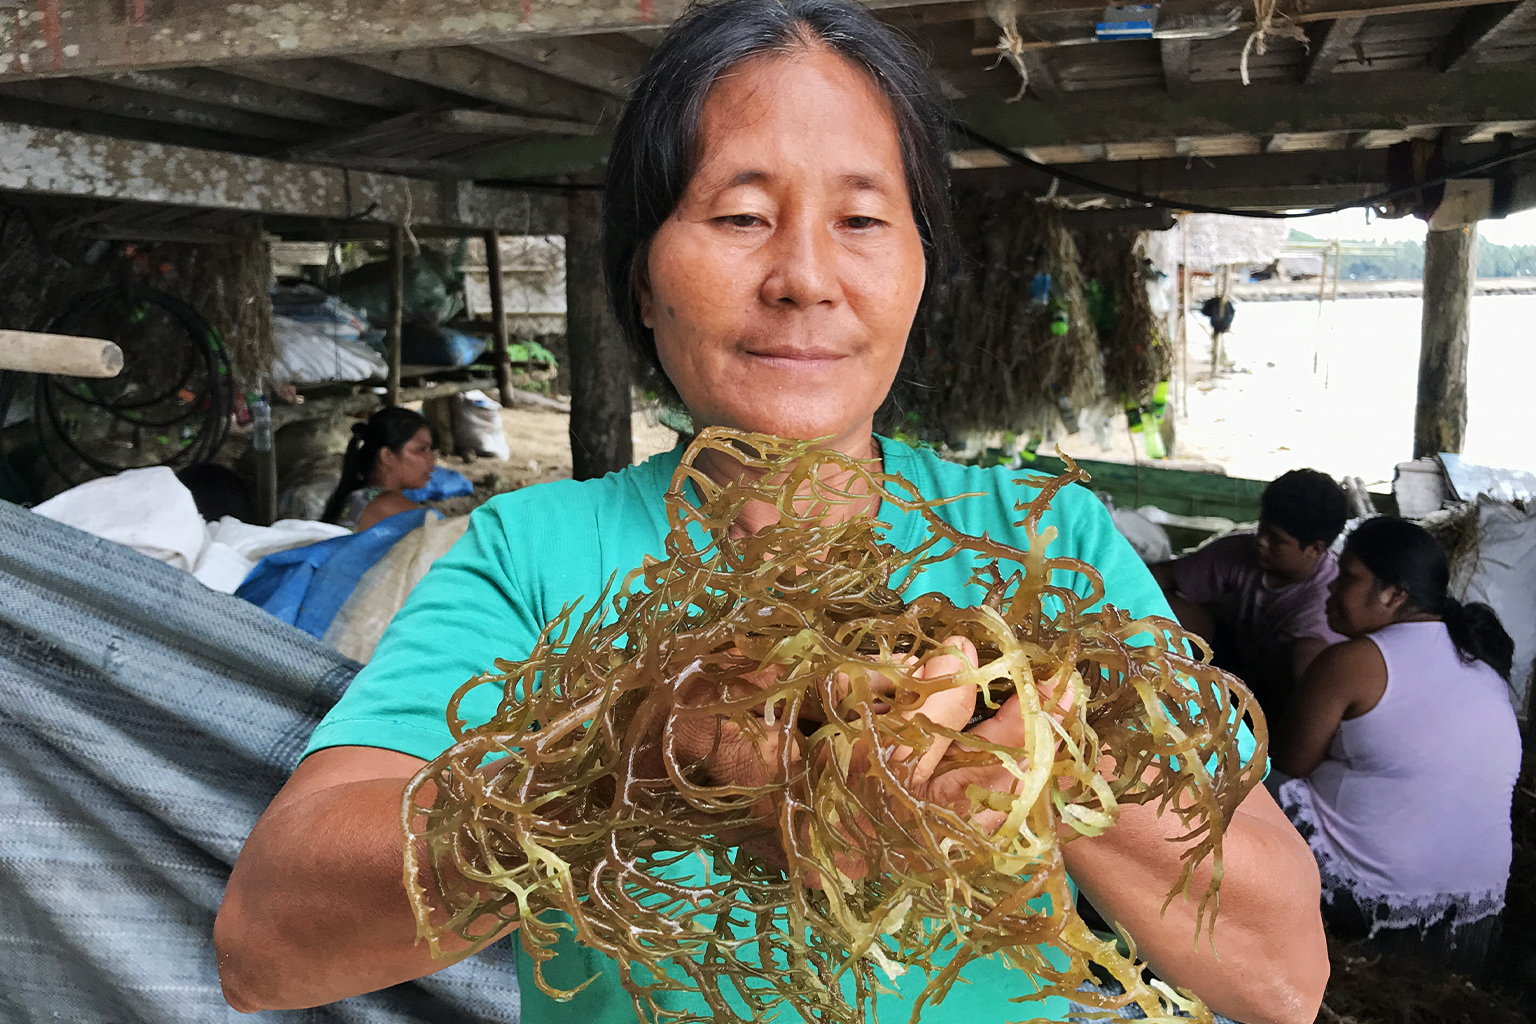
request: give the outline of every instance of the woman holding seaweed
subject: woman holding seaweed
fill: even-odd
[[[891,389],[919,309],[955,259],[946,206],[944,123],[914,53],[862,9],[836,0],[728,0],[695,10],[669,32],[638,82],[615,137],[605,200],[606,268],[618,321],[672,383],[697,424],[815,439],[851,457],[877,460],[930,498],[982,494],[941,508],[946,521],[964,534],[1013,540],[1017,488],[1006,474],[951,465],[873,433],[873,417]],[[307,757],[252,833],[232,877],[214,934],[226,996],[240,1010],[316,1005],[430,973],[444,964],[415,941],[416,922],[401,886],[400,800],[409,779],[452,743],[443,712],[454,689],[501,658],[525,657],[545,624],[569,604],[591,603],[609,580],[661,555],[667,528],[662,498],[682,454],[674,452],[597,481],[545,485],[502,496],[476,512],[466,538],[433,568],[387,632],[373,660],[316,732]],[[1126,806],[1113,829],[1066,846],[1070,874],[1104,916],[1123,925],[1160,976],[1248,1024],[1311,1021],[1327,974],[1313,861],[1262,787],[1253,790],[1227,824],[1221,909],[1212,943],[1197,943],[1194,900],[1162,903],[1180,875],[1180,828],[1153,806]],[[1169,614],[1157,586],[1088,491],[1067,487],[1043,518],[1059,532],[1054,552],[1083,560],[1103,575],[1106,600],[1136,616]],[[1035,1015],[1064,1018],[1064,1000],[1024,1007],[1010,1000],[1032,994],[1029,977],[986,960],[967,967],[963,994],[923,1010],[923,1020],[1012,1020]],[[634,1020],[635,1009],[603,964],[590,962],[571,975],[599,977],[567,1003],[550,1001],[522,975],[525,1022]],[[921,576],[921,587],[965,605],[980,598],[963,565],[953,560]],[[882,505],[888,542],[903,550],[923,543],[923,522]],[[483,687],[466,698],[459,714],[484,721],[495,711],[496,694]],[[743,469],[713,451],[697,468],[724,480]],[[910,1013],[900,994],[880,999],[887,1020]],[[763,526],[749,506],[736,527],[746,535]],[[727,772],[728,750],[716,747],[714,771]],[[461,609],[473,606],[480,618],[466,627]]]

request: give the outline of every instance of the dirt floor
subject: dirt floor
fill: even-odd
[[[572,471],[569,436],[569,415],[553,409],[519,407],[500,411],[504,433],[512,454],[511,459],[465,458],[439,455],[438,463],[461,472],[474,483],[476,494],[433,504],[446,515],[464,515],[493,495],[533,484],[570,478]],[[655,422],[646,411],[637,411],[632,416],[632,434],[635,462],[639,463],[652,455],[672,449],[677,444],[677,433]]]

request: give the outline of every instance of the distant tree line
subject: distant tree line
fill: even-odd
[[[1393,255],[1357,256],[1345,255],[1342,276],[1347,279],[1370,280],[1421,279],[1423,274],[1424,244],[1416,241],[1389,243]],[[1536,276],[1536,245],[1497,245],[1480,237],[1477,252],[1479,277],[1497,277]],[[1293,228],[1288,239],[1295,242],[1323,241]]]

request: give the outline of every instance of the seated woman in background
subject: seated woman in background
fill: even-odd
[[[420,507],[402,492],[426,486],[435,467],[431,430],[421,414],[398,406],[386,406],[364,423],[354,424],[343,462],[341,477],[322,514],[322,521],[337,523],[359,532],[390,516]]]
[[[1341,938],[1369,938],[1379,950],[1421,955],[1468,974],[1482,968],[1497,934],[1511,863],[1511,800],[1521,763],[1521,740],[1507,690],[1514,645],[1490,607],[1461,604],[1447,594],[1449,571],[1446,555],[1427,531],[1401,519],[1369,519],[1350,536],[1326,607],[1331,628],[1351,639],[1326,649],[1309,667],[1274,740],[1273,765],[1294,778],[1279,785],[1280,803],[1311,846],[1321,868],[1325,919]]]

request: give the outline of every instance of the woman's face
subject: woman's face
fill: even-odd
[[[701,114],[699,167],[675,211],[653,238],[640,293],[643,321],[654,330],[660,363],[700,427],[718,425],[801,438],[831,437],[834,448],[869,455],[872,418],[894,380],[925,283],[924,253],[906,184],[896,128],[888,104],[865,74],[821,46],[785,55],[754,59],[726,72],[711,90]]]
[[[379,484],[393,490],[410,490],[426,486],[435,467],[435,454],[432,447],[432,436],[429,428],[423,427],[397,452],[387,447],[380,449],[377,476]]]
[[[1395,588],[1384,588],[1365,565],[1351,552],[1346,550],[1339,560],[1339,574],[1330,585],[1330,595],[1325,606],[1328,625],[1336,632],[1350,638],[1361,636],[1393,623],[1405,600],[1401,591]]]

